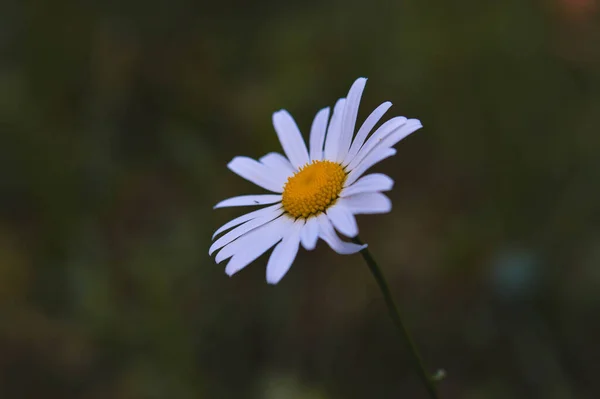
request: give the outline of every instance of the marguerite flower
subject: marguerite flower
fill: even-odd
[[[320,237],[338,254],[353,254],[366,247],[341,240],[336,231],[348,237],[357,237],[358,227],[354,215],[385,213],[391,211],[391,201],[381,192],[391,190],[394,180],[380,173],[364,175],[369,168],[397,152],[392,147],[406,136],[422,127],[420,120],[396,117],[385,122],[368,138],[369,134],[392,104],[386,101],[373,111],[354,135],[360,100],[366,83],[366,78],[359,78],[354,82],[346,98],[338,99],[330,120],[328,107],[317,112],[311,127],[309,149],[305,144],[299,129],[291,115],[285,109],[273,113],[273,124],[286,156],[273,152],[264,156],[257,161],[247,157],[236,157],[227,165],[230,170],[249,181],[276,194],[247,195],[230,198],[218,203],[215,207],[271,205],[231,220],[218,229],[213,237],[230,230],[215,241],[209,249],[210,255],[220,249],[216,257],[217,264],[230,258],[225,270],[230,276],[241,270],[275,245],[267,264],[266,277],[268,283],[275,284],[287,273],[297,254],[300,245],[309,250],[314,249]]]

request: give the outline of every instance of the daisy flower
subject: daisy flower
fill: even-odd
[[[214,233],[213,238],[228,231],[214,242],[208,251],[210,255],[219,250],[216,256],[217,263],[230,259],[224,271],[230,276],[241,270],[275,245],[267,264],[266,277],[268,283],[275,284],[287,273],[297,254],[300,244],[307,250],[314,249],[320,237],[338,254],[354,254],[366,246],[344,241],[336,233],[352,238],[359,234],[355,215],[386,213],[391,210],[391,202],[382,192],[391,190],[394,180],[381,173],[365,174],[372,166],[397,153],[393,146],[409,134],[422,127],[420,120],[395,117],[384,123],[369,136],[371,132],[392,104],[385,101],[369,115],[355,134],[359,104],[366,82],[366,78],[359,78],[354,82],[346,97],[336,102],[330,119],[330,108],[320,109],[312,122],[308,149],[295,121],[285,109],[273,113],[273,125],[286,156],[273,152],[264,156],[257,161],[247,157],[236,157],[228,164],[228,168],[243,178],[275,194],[246,195],[230,198],[218,203],[214,208],[271,205],[238,217],[225,224]]]

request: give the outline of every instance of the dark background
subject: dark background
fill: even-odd
[[[600,3],[596,0],[481,1],[409,0],[392,2],[342,1],[276,2],[160,0],[110,2],[1,0],[0,5],[0,398],[272,398],[423,398],[427,397],[389,320],[379,291],[359,255],[338,256],[321,242],[314,253],[301,250],[290,272],[277,287],[265,284],[265,255],[230,280],[207,254],[213,230],[248,209],[211,210],[214,203],[231,196],[262,192],[226,169],[227,162],[237,154],[255,157],[281,150],[270,121],[272,112],[286,107],[306,135],[315,112],[345,95],[355,77],[369,77],[358,120],[386,99],[395,103],[389,114],[420,118],[425,127],[398,144],[398,155],[374,168],[395,178],[391,214],[359,217],[361,235],[381,264],[430,370],[447,369],[448,377],[440,384],[441,398],[600,398],[600,295]]]

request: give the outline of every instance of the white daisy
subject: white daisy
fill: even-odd
[[[392,104],[386,101],[373,111],[354,135],[359,104],[366,82],[366,78],[359,78],[354,82],[346,98],[339,99],[335,105],[331,119],[329,107],[317,112],[311,127],[309,150],[306,146],[299,129],[291,115],[285,109],[273,113],[273,124],[286,156],[273,152],[264,156],[257,161],[247,157],[235,157],[227,167],[238,175],[275,194],[247,195],[230,198],[218,203],[215,207],[271,205],[231,220],[218,229],[213,237],[230,230],[215,241],[209,249],[211,255],[218,249],[216,263],[231,258],[224,271],[230,276],[241,270],[275,245],[267,265],[266,278],[268,283],[275,284],[286,274],[295,258],[300,244],[307,250],[313,250],[320,237],[338,254],[353,254],[366,247],[341,240],[335,230],[348,237],[357,237],[358,229],[354,214],[388,213],[391,209],[391,201],[381,192],[391,190],[394,181],[389,177],[379,173],[362,176],[372,166],[397,152],[392,147],[406,136],[422,127],[420,120],[396,117],[384,122],[369,138],[368,135]]]

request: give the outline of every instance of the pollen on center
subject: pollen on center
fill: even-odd
[[[284,187],[282,198],[282,203],[286,212],[296,218],[307,218],[325,211],[329,206],[333,205],[339,196],[346,178],[346,174],[343,168],[340,164],[329,161],[315,161],[304,166],[296,173],[288,179]]]

